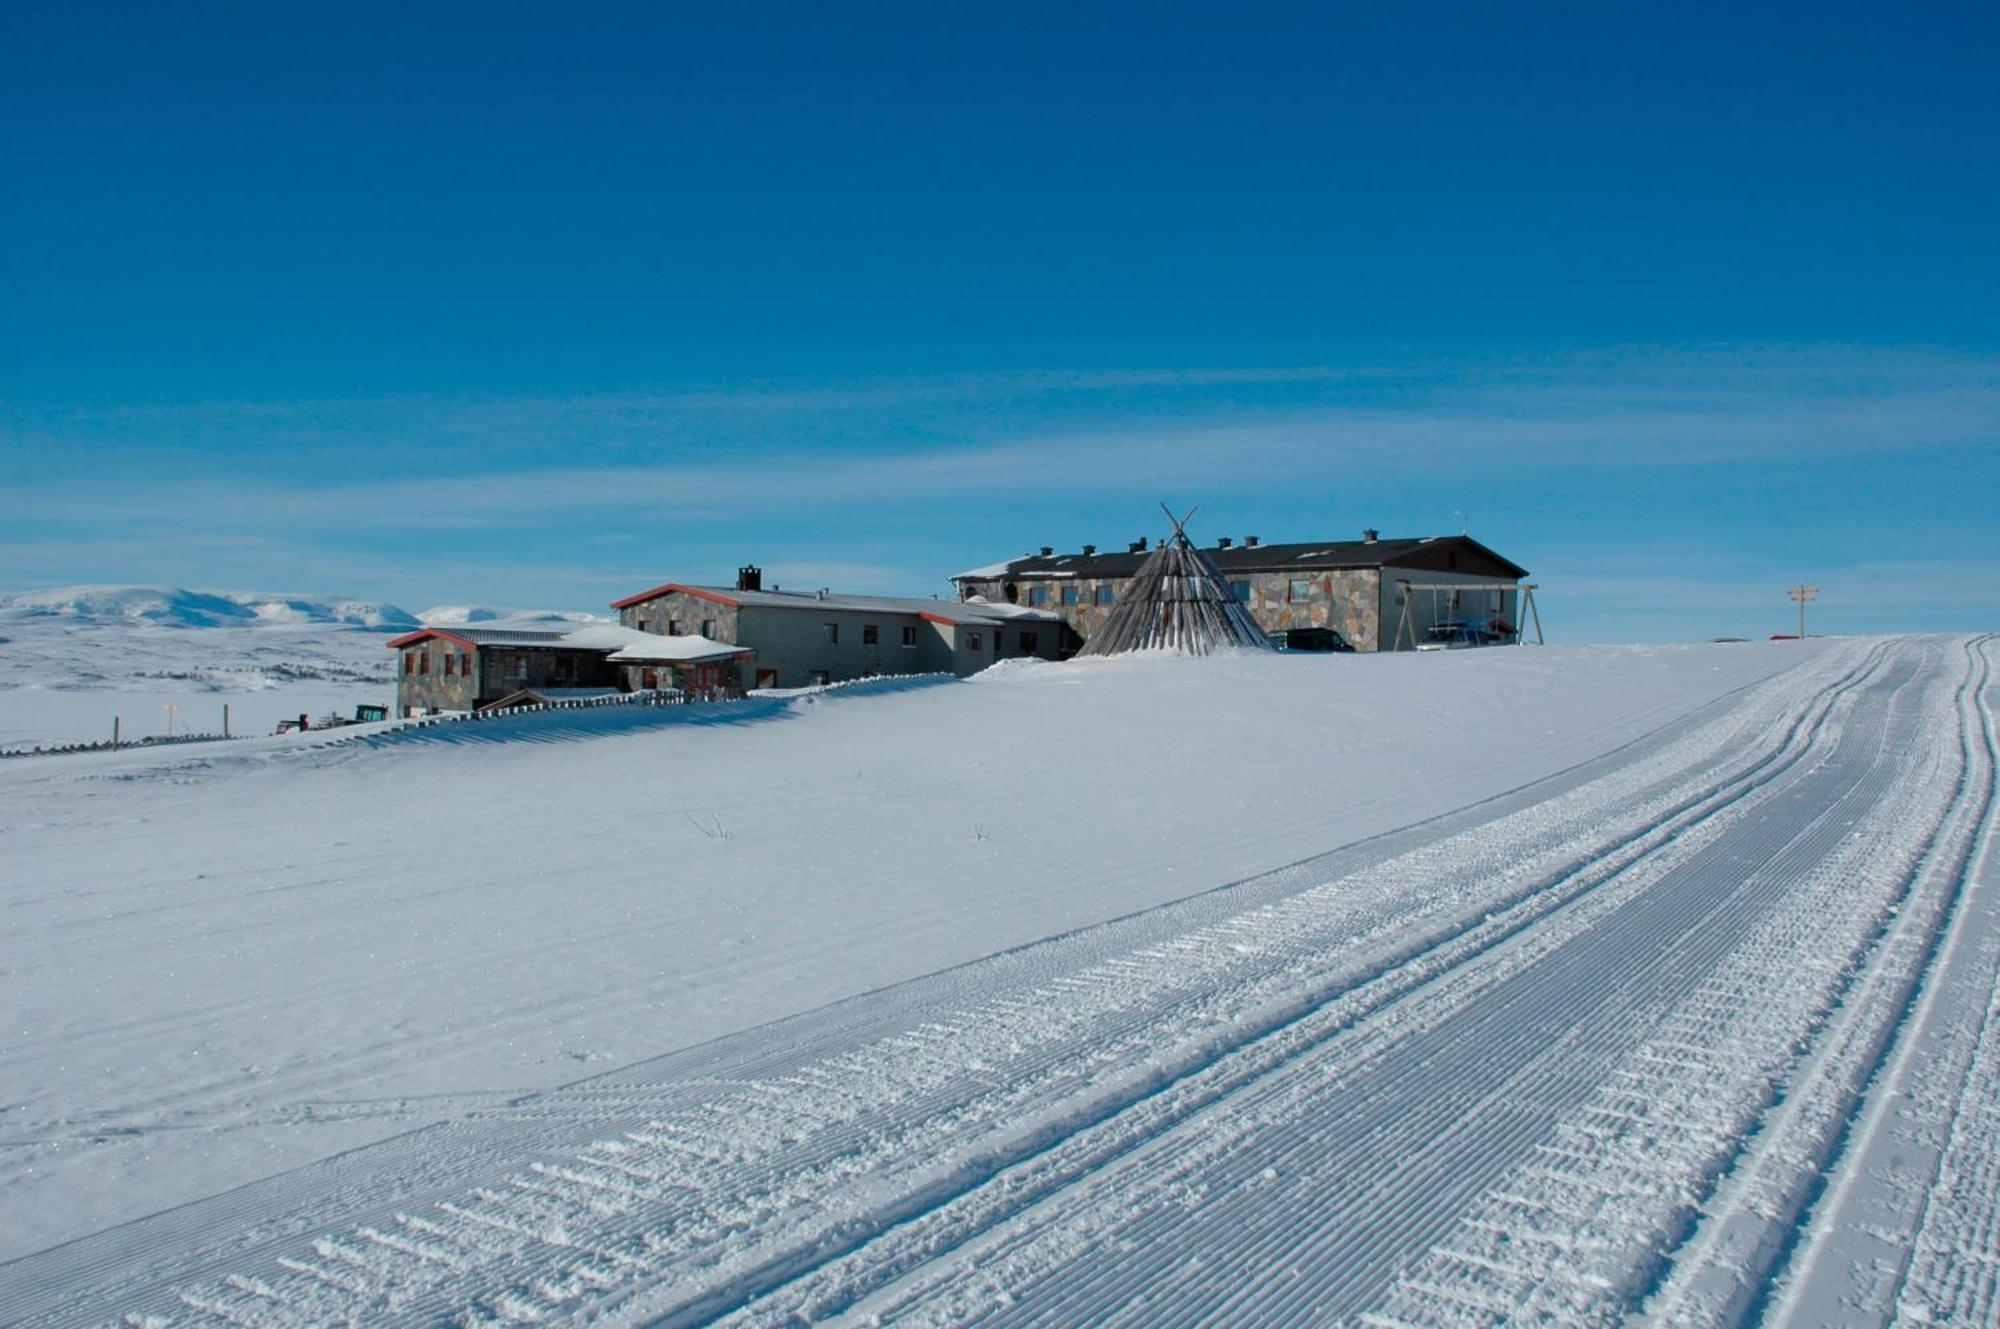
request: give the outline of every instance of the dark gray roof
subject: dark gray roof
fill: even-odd
[[[1401,567],[1419,570],[1473,573],[1511,580],[1527,576],[1529,572],[1467,536],[1433,537],[1261,544],[1249,548],[1237,543],[1226,549],[1205,545],[1202,550],[1226,576],[1242,573],[1355,568]],[[1032,555],[959,576],[958,580],[1131,577],[1149,553],[1120,551],[1111,553]],[[1451,554],[1459,555],[1456,567],[1451,566]]]

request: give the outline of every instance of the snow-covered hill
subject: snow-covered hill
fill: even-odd
[[[0,596],[0,747],[46,745],[107,738],[115,716],[126,738],[176,731],[219,732],[227,703],[233,732],[267,732],[279,719],[390,701],[392,675],[387,635],[416,626],[416,618],[395,606],[346,597],[206,591],[144,586],[75,586]]]
[[[1344,657],[1268,655],[1009,664],[967,681],[907,681],[729,706],[560,712],[402,731],[345,744],[306,738],[0,765],[0,914],[8,918],[0,1198],[0,1320],[27,1325],[442,1322],[1048,1324],[1497,1323],[1734,1322],[1750,1303],[1795,1326],[1899,1312],[1909,1323],[1995,1323],[1987,1241],[2000,1175],[1991,1121],[2000,1097],[1991,642],[1899,639]]]
[[[544,620],[558,622],[588,623],[598,621],[611,621],[602,616],[572,611],[534,610],[476,605],[438,605],[424,611],[418,616],[424,624],[439,626],[459,626],[506,621]]]
[[[51,618],[78,624],[109,625],[118,624],[200,628],[320,624],[391,630],[415,627],[419,620],[396,606],[351,599],[299,595],[193,591],[188,589],[136,586],[73,586],[32,592],[0,594],[0,622],[30,622]]]
[[[267,733],[279,720],[334,711],[349,715],[357,703],[391,703],[394,683],[387,637],[425,622],[445,625],[534,620],[570,624],[599,621],[588,613],[442,604],[415,616],[393,605],[346,597],[209,591],[143,586],[75,586],[0,595],[0,747],[30,747],[107,739],[115,717],[127,738],[175,732],[220,732],[227,703],[233,733]]]

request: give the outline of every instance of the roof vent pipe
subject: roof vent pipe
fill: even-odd
[[[1226,549],[1230,548],[1233,542],[1231,537],[1223,536],[1218,538],[1217,549]]]
[[[1086,557],[1094,555],[1098,547],[1093,544],[1087,544],[1082,547],[1082,555]]]
[[[1253,535],[1244,537],[1243,544],[1245,548],[1255,548],[1259,546],[1260,542],[1260,537]]]
[[[1039,552],[1041,557],[1049,557],[1053,555],[1054,551],[1052,546],[1045,545],[1040,547]]]
[[[1363,543],[1372,544],[1377,542],[1379,537],[1379,532],[1374,528],[1366,528],[1363,532]]]

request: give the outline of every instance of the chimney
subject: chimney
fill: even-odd
[[[1040,547],[1039,553],[1041,557],[1049,557],[1053,555],[1053,547],[1045,545]]]
[[[762,589],[762,569],[754,565],[746,565],[739,568],[737,576],[736,589],[740,591],[757,591]]]
[[[1087,544],[1082,547],[1081,554],[1086,557],[1093,556],[1096,552],[1097,546],[1093,544]]]
[[[1233,542],[1231,537],[1223,536],[1218,538],[1217,549],[1224,550],[1230,548]]]
[[[1372,544],[1377,542],[1379,537],[1379,532],[1373,528],[1366,528],[1363,532],[1363,542],[1367,544]]]
[[[1128,552],[1133,553],[1145,552],[1147,545],[1147,541],[1144,537],[1140,539],[1132,542],[1128,546]]]
[[[1260,537],[1253,535],[1244,537],[1243,544],[1245,548],[1255,548],[1259,546],[1260,542]]]

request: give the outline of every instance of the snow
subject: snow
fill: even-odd
[[[1487,1323],[1495,1309],[1592,1324],[1644,1308],[1670,1324],[1702,1320],[1732,1250],[1766,1251],[1751,1289],[1812,1278],[1777,1266],[1848,1239],[1768,1240],[1844,1220],[1804,1209],[1821,1164],[1837,1168],[1875,1067],[1935,1067],[1938,1202],[1913,1208],[1911,1301],[1978,1323],[1994,1311],[1950,1277],[2000,1185],[1989,1121],[1997,1050],[1979,983],[1995,952],[1991,913],[1959,907],[1992,845],[1991,645],[1919,639],[1368,656],[1120,657],[673,708],[602,708],[419,729],[0,764],[0,833],[7,845],[0,1203],[7,1322],[529,1318],[592,1314],[608,1322],[998,1321]],[[1916,998],[1932,954],[1946,967],[1935,1019]]]
[[[1006,560],[955,574],[951,580],[987,580],[1006,576],[1016,560]]]
[[[1054,622],[1062,622],[1061,616],[1053,611],[1038,609],[1031,606],[992,601],[983,596],[974,595],[958,605],[961,610],[971,610],[982,616],[1011,620]]]
[[[572,622],[583,623],[606,621],[602,616],[573,611],[533,610],[476,605],[437,605],[421,612],[417,618],[422,624],[441,627],[482,625],[505,621],[534,621],[548,623]]]
[[[188,628],[317,623],[384,629],[413,627],[418,620],[394,606],[350,599],[287,595],[201,592],[175,588],[127,586],[74,586],[35,592],[0,594],[0,622],[53,618],[89,623],[124,622]]]
[[[358,703],[388,704],[393,698],[392,662],[383,647],[388,633],[413,626],[415,620],[395,607],[341,597],[269,596],[128,586],[76,587],[0,596],[0,748],[107,740],[116,717],[126,740],[168,732],[220,732],[226,703],[234,734],[269,732],[278,720],[335,711],[350,715]]]

